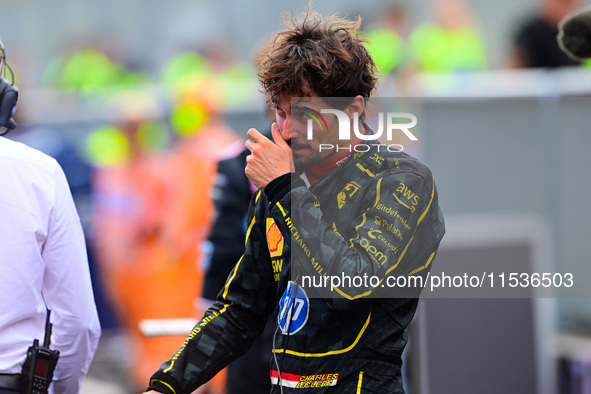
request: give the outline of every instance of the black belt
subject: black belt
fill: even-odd
[[[17,390],[17,392],[20,392],[21,388],[21,384],[22,376],[21,374],[0,374],[0,389],[4,389]]]

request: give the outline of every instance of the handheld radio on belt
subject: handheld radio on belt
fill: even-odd
[[[27,355],[22,372],[22,383],[21,394],[47,394],[49,386],[52,380],[54,371],[58,361],[59,355],[59,351],[49,349],[52,325],[50,322],[50,310],[48,310],[46,321],[44,342],[43,346],[39,346],[39,340],[35,339],[32,346],[28,347]]]

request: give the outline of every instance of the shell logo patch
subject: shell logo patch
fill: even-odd
[[[271,218],[266,218],[266,235],[268,246],[269,251],[271,257],[277,257],[282,255],[283,251],[284,242],[284,238],[275,221]]]

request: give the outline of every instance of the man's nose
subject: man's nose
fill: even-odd
[[[292,117],[288,116],[285,121],[284,126],[281,132],[282,138],[286,141],[292,140],[291,139],[291,118]]]

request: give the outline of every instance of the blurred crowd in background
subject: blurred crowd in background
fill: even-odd
[[[21,92],[21,101],[15,119],[20,126],[7,137],[24,142],[56,158],[66,173],[84,226],[96,298],[104,334],[124,333],[131,351],[120,350],[122,375],[132,389],[143,388],[148,378],[178,347],[185,335],[146,336],[140,329],[140,322],[147,319],[194,318],[200,313],[198,304],[207,251],[202,248],[215,216],[210,195],[218,160],[226,156],[242,143],[247,127],[268,128],[264,98],[258,89],[253,55],[246,61],[239,56],[233,37],[218,38],[163,59],[164,65],[157,74],[148,64],[139,64],[128,56],[131,52],[108,33],[104,37],[82,42],[74,36],[67,49],[53,57],[40,77],[27,75],[33,67],[26,64],[23,48],[16,48],[5,40],[6,53]],[[412,26],[406,3],[394,1],[380,8],[379,17],[364,18],[364,33],[383,80],[378,96],[414,94],[413,77],[419,73],[450,73],[485,72],[492,69],[486,42],[480,30],[480,20],[486,16],[476,14],[467,0],[433,0],[431,6],[433,18]],[[570,59],[559,50],[555,40],[559,20],[583,3],[576,0],[539,0],[539,8],[515,28],[501,69],[532,68],[587,67],[591,74],[591,64],[580,64]],[[242,129],[230,120],[246,113],[253,115],[243,124],[253,121]],[[65,119],[69,121],[39,122],[46,114],[48,119]],[[19,80],[29,81],[25,86],[19,85]],[[34,91],[35,99],[26,99]]]

